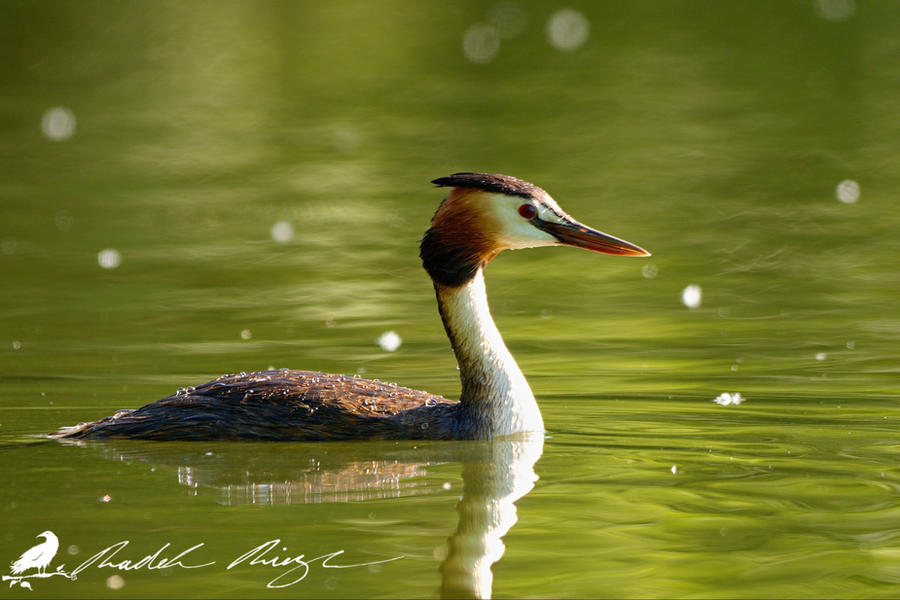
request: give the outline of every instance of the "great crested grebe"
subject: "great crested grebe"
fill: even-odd
[[[630,256],[650,256],[646,250],[628,242],[590,228],[572,219],[542,188],[510,176],[478,173],[458,173],[432,181],[436,186],[453,188],[438,208],[419,246],[421,259],[434,284],[439,312],[459,365],[461,384],[460,400],[456,402],[429,393],[382,382],[327,373],[283,369],[223,376],[198,386],[178,390],[175,394],[135,410],[123,410],[101,420],[61,429],[49,437],[75,439],[115,437],[166,440],[258,439],[279,440],[381,439],[479,439],[544,429],[541,414],[528,383],[505,345],[489,311],[482,270],[501,250],[558,245],[569,245],[603,253]]]

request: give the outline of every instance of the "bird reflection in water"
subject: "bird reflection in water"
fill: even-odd
[[[465,442],[419,442],[402,445],[395,442],[366,442],[350,444],[303,444],[288,455],[272,444],[215,444],[195,448],[193,444],[173,443],[150,443],[130,440],[72,441],[67,443],[90,447],[112,460],[142,462],[175,471],[179,484],[186,486],[196,495],[215,493],[219,502],[226,505],[257,504],[308,504],[354,502],[435,493],[435,487],[424,481],[429,467],[456,462],[462,465],[463,491],[457,506],[458,520],[456,530],[448,537],[446,555],[440,567],[440,593],[445,598],[491,598],[493,580],[492,565],[500,560],[505,550],[502,538],[517,522],[516,501],[530,492],[538,478],[533,468],[543,452],[543,434],[524,434],[502,439]]]

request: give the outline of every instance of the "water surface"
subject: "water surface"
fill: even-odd
[[[893,597],[900,594],[900,511],[898,451],[900,220],[894,197],[900,181],[899,8],[891,2],[601,3],[568,7],[537,3],[375,4],[7,2],[2,11],[0,98],[0,427],[4,558],[11,563],[46,529],[60,537],[60,552],[49,568],[70,570],[112,544],[129,539],[126,559],[205,544],[191,555],[213,567],[126,570],[91,567],[77,576],[29,580],[46,597],[430,597],[490,592],[499,597]],[[285,367],[359,374],[455,397],[458,375],[416,247],[442,194],[427,182],[459,170],[509,173],[543,186],[577,219],[650,249],[651,259],[623,259],[564,248],[502,254],[486,272],[493,314],[540,401],[549,435],[542,443],[157,444],[125,441],[63,446],[32,435],[145,403],[226,372]],[[270,567],[226,564],[273,538],[281,555],[315,557],[342,550],[342,564],[398,560],[343,570],[312,567],[303,582],[269,590]],[[386,330],[398,333],[403,345],[389,353],[374,343]],[[703,289],[699,307],[685,307],[681,292],[690,284]],[[734,407],[712,402],[722,392],[739,392],[747,401]]]

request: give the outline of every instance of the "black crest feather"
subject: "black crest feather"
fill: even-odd
[[[432,180],[434,184],[441,187],[455,187],[477,189],[485,191],[529,198],[537,197],[544,191],[532,184],[514,177],[500,174],[490,174],[466,172],[462,172]]]

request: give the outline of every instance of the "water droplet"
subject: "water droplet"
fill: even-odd
[[[656,265],[649,263],[642,265],[642,275],[644,278],[651,279],[656,277],[658,273],[658,269]]]
[[[425,405],[428,407],[432,407],[436,405],[437,403],[435,399],[433,398],[429,398],[425,401]]]
[[[712,401],[723,406],[735,406],[743,403],[746,399],[742,397],[740,393],[722,393]]]
[[[252,338],[252,333],[249,329],[245,329],[240,332],[240,337],[245,340],[248,340]]]
[[[421,424],[421,429],[423,430],[427,430],[429,427],[429,423],[426,422]]]

